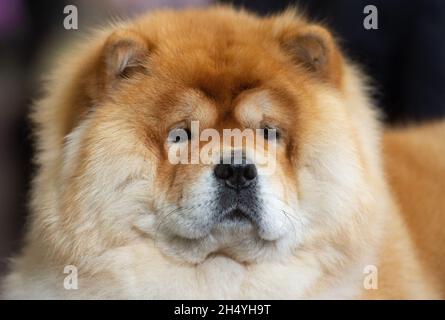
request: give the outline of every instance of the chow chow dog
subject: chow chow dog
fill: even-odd
[[[3,282],[3,297],[10,299],[307,299],[391,299],[444,298],[445,288],[445,123],[438,123],[385,130],[371,101],[366,78],[342,52],[332,34],[322,25],[310,22],[293,9],[277,15],[262,17],[228,7],[214,7],[205,9],[170,10],[158,11],[102,29],[61,57],[49,77],[44,98],[36,103],[31,113],[36,141],[38,171],[33,181],[28,228],[24,248],[11,262],[11,270]],[[276,161],[272,174],[250,157],[256,146],[237,149],[231,144],[225,146],[241,152],[241,164],[220,156],[221,163],[174,164],[169,159],[169,149],[183,145],[190,152],[192,142],[205,128],[221,132],[226,129],[255,129],[266,150],[274,148]],[[193,121],[199,122],[198,135],[190,129]],[[194,149],[203,147],[199,140]]]

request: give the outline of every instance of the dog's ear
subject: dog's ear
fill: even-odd
[[[109,36],[104,45],[102,57],[103,68],[102,69],[102,78],[106,88],[109,88],[117,85],[121,82],[132,77],[138,73],[148,73],[147,61],[149,57],[150,47],[148,41],[143,38],[136,32],[127,30],[118,30]]]
[[[281,47],[290,57],[294,63],[301,65],[315,75],[330,82],[335,85],[340,85],[342,69],[342,59],[341,54],[330,32],[321,26],[302,23],[283,28],[278,36]]]

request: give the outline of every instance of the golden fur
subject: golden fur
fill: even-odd
[[[442,230],[445,220],[445,125],[441,123],[412,128],[391,130],[384,134],[376,113],[369,100],[362,74],[343,57],[329,32],[321,26],[312,24],[292,11],[265,18],[223,7],[209,9],[155,12],[128,23],[114,26],[100,32],[60,60],[47,87],[47,96],[33,108],[39,170],[33,184],[30,222],[24,250],[11,264],[12,271],[5,281],[3,295],[7,298],[292,298],[443,298],[445,293],[445,234]],[[187,126],[191,120],[198,120],[204,128],[257,128],[271,124],[280,128],[282,135],[277,143],[277,166],[275,175],[261,178],[264,188],[262,196],[268,206],[258,232],[251,228],[204,231],[212,203],[208,165],[173,165],[167,161],[167,134],[178,124]],[[65,265],[75,265],[79,271],[79,289],[64,290]],[[376,266],[378,271],[378,289],[365,289],[364,284],[366,266]]]

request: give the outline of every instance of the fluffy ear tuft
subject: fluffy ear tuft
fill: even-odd
[[[113,85],[124,79],[132,77],[136,73],[142,72],[147,73],[148,72],[145,63],[149,55],[149,46],[146,40],[135,32],[126,30],[120,30],[110,35],[106,42],[103,50],[104,54],[105,80],[107,86]]]
[[[290,56],[295,63],[300,64],[315,74],[331,82],[336,85],[340,84],[342,69],[342,58],[333,38],[327,30],[320,26],[303,24],[283,31],[280,36],[279,40],[282,47]]]

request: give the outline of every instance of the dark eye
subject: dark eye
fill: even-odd
[[[280,136],[279,131],[275,128],[267,127],[267,126],[262,129],[263,131],[263,135],[265,140],[278,140]]]
[[[190,129],[186,128],[175,128],[171,130],[170,131],[168,135],[168,142],[174,143],[178,143],[188,141],[186,140],[191,140],[191,133]]]

